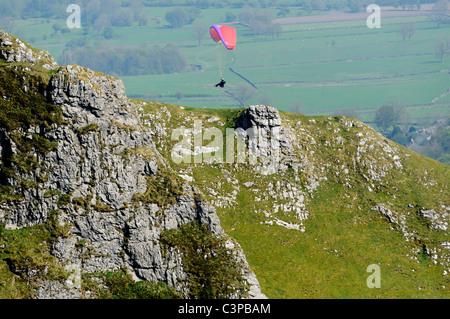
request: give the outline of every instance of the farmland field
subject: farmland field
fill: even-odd
[[[271,12],[273,21],[282,25],[282,33],[272,37],[255,36],[251,29],[245,25],[234,22],[238,35],[237,47],[232,51],[228,51],[220,44],[214,43],[207,34],[209,25],[224,22],[225,13],[232,12],[238,17],[243,8],[217,8],[203,9],[193,24],[174,29],[169,27],[164,19],[166,12],[171,8],[157,7],[144,8],[151,21],[145,26],[114,27],[114,36],[107,41],[98,31],[91,28],[73,29],[68,33],[54,35],[52,26],[55,22],[64,25],[64,19],[30,19],[15,23],[16,34],[39,48],[48,50],[57,60],[67,43],[74,38],[85,36],[90,38],[91,45],[97,47],[118,47],[122,48],[164,46],[168,44],[175,44],[182,53],[191,71],[171,74],[153,74],[134,76],[120,76],[126,87],[128,96],[149,100],[154,100],[204,108],[232,108],[240,105],[232,96],[246,81],[235,73],[231,72],[230,67],[252,82],[257,88],[245,104],[270,104],[281,110],[300,112],[315,115],[338,114],[344,110],[364,121],[371,123],[376,108],[397,101],[406,106],[408,118],[407,124],[426,124],[449,115],[450,96],[446,96],[431,102],[450,88],[450,58],[442,62],[435,55],[438,40],[450,38],[450,24],[442,24],[439,28],[427,18],[427,6],[423,5],[422,10],[386,10],[380,29],[366,27],[366,20],[370,13],[334,13],[335,19],[344,21],[322,21],[326,17],[333,17],[333,13],[314,11],[312,15],[299,17],[292,14],[285,18],[276,18],[275,8],[257,10]],[[415,23],[418,32],[404,41],[398,32],[399,27],[406,22]],[[205,36],[199,45],[192,37],[196,24],[202,24],[205,28]],[[227,80],[226,89],[218,89],[213,86],[222,76]]]

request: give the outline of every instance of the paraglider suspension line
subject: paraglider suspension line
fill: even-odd
[[[216,54],[218,69],[219,73],[219,77],[222,78],[223,76],[223,58],[222,51],[220,45],[222,45],[222,43],[221,42],[217,42],[216,47]]]

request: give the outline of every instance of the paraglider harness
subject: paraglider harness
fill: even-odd
[[[217,87],[219,86],[223,88],[225,86],[226,82],[222,77],[221,80],[221,81],[214,86]]]

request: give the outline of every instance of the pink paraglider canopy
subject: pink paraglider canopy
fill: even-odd
[[[210,27],[210,34],[214,41],[219,42],[221,41],[228,50],[233,50],[236,44],[236,32],[235,28],[227,26],[219,25],[214,25]]]

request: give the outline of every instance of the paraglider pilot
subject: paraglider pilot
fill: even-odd
[[[223,88],[225,86],[226,82],[222,77],[221,80],[221,81],[214,86],[217,87],[219,86]]]

